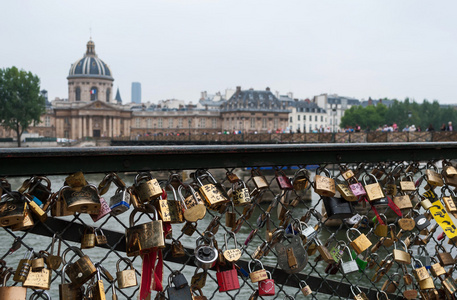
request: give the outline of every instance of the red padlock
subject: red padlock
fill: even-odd
[[[219,265],[217,267],[217,271],[216,276],[219,288],[219,292],[225,292],[227,291],[239,289],[240,287],[239,281],[236,269],[234,264],[232,264],[233,268],[230,270],[220,272]]]
[[[111,212],[111,209],[109,205],[104,199],[103,197],[100,197],[100,209],[98,213],[99,214],[90,214],[91,217],[94,222],[96,222],[102,218],[107,215]]]
[[[270,278],[259,282],[258,286],[259,290],[259,296],[274,296],[275,294],[275,288],[274,279],[272,279],[271,274],[268,270],[267,273],[267,275],[268,273]]]
[[[276,179],[279,186],[281,190],[293,190],[293,186],[290,179],[287,177],[283,171],[276,171],[275,174]]]

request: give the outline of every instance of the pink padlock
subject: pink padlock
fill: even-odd
[[[271,274],[268,270],[267,273],[268,275],[269,273],[269,278],[259,282],[258,284],[259,296],[274,296],[275,294],[275,289],[274,278],[273,280]]]
[[[104,199],[103,197],[100,197],[100,205],[101,203],[100,209],[98,214],[90,214],[91,217],[94,222],[96,222],[111,212],[111,209],[109,205]]]
[[[349,184],[349,187],[351,191],[352,191],[354,195],[358,197],[361,196],[366,195],[366,192],[362,184],[363,183],[358,182],[355,178],[352,178],[348,181],[353,182]]]

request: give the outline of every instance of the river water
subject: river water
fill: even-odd
[[[89,256],[94,263],[103,260],[103,266],[108,269],[111,274],[116,275],[116,266],[119,256],[115,253],[97,247],[83,250]],[[37,252],[47,247],[52,242],[50,238],[31,234],[27,234],[23,241]],[[178,264],[166,262],[164,270],[164,285],[171,270],[181,270],[189,282],[196,268],[190,266],[184,267]],[[316,264],[313,260],[317,254],[310,257],[310,262],[301,273],[316,276],[320,273],[322,277],[328,276],[324,271],[327,264],[322,261]],[[190,237],[186,235],[181,235],[182,224],[173,224],[173,237],[178,238],[186,247],[195,248],[198,233]],[[203,294],[209,298],[231,299],[227,294],[218,292],[216,282],[208,276],[207,283],[203,290]],[[356,272],[351,274],[347,277],[353,282],[367,287],[371,286],[369,279],[374,273],[374,269],[362,273]],[[284,292],[297,298],[305,298],[301,293],[298,287],[282,286],[276,286],[276,299],[285,299]],[[321,241],[327,240],[331,233],[336,232],[336,239],[347,241],[346,228],[324,228],[319,235]],[[0,255],[6,254],[15,239],[5,230],[0,230]],[[256,289],[257,284],[252,284],[249,279],[247,284],[240,280],[241,289],[228,293],[234,297],[241,297],[240,299],[247,299],[253,290],[247,286],[248,283]],[[7,265],[16,268],[18,261],[23,258],[25,247],[21,247],[18,251],[6,257]],[[110,218],[102,227],[107,229],[124,233],[125,228],[114,218]],[[65,176],[50,176],[53,192],[63,185]],[[251,230],[245,223],[237,236],[238,243],[243,244]],[[136,299],[135,293],[136,287],[122,290],[126,295],[118,294],[119,299]],[[318,196],[313,192],[312,197],[307,205],[311,207],[316,206],[317,210],[321,211],[321,202]],[[100,174],[90,174],[85,176],[89,183],[99,184],[104,175]],[[272,253],[262,259],[264,265],[275,266],[278,260]],[[104,222],[104,218],[95,224],[89,216],[84,214],[79,217],[87,224],[95,227]],[[298,205],[293,211],[294,217],[300,218],[308,210],[302,205]],[[200,231],[205,229],[211,220],[211,216],[207,214],[205,218],[197,223]],[[15,191],[21,185],[25,178],[10,178],[9,181]],[[52,284],[50,292],[53,299],[58,299],[58,289],[59,279]],[[261,243],[257,237],[244,250],[252,254],[257,246]],[[119,174],[128,186],[133,184],[134,176],[130,174]],[[128,227],[129,211],[118,216],[119,220]],[[349,283],[345,279],[341,280],[343,275],[339,274],[329,275],[328,279]],[[255,221],[261,211],[257,208],[249,221],[255,226]],[[219,246],[223,245],[223,229],[216,235]],[[134,261],[134,266],[137,270],[141,270],[141,259],[137,258]],[[319,299],[329,299],[328,295],[316,293],[312,297]],[[111,187],[109,191],[103,198],[108,199],[115,193],[115,188]],[[388,252],[381,248],[378,253],[382,259]],[[273,212],[273,221],[277,226],[276,211]],[[317,221],[312,217],[309,225],[314,225]],[[340,295],[344,300],[348,297],[352,299],[352,295]],[[268,208],[268,203],[262,204],[263,209]],[[210,275],[215,279],[215,272],[210,271]],[[248,260],[248,256],[244,254],[241,259]],[[264,229],[258,234],[265,236]],[[69,243],[78,247],[80,243]],[[63,218],[71,221],[72,217],[64,217]],[[107,297],[111,298],[111,292],[108,292]],[[25,234],[22,232],[15,232],[19,235]],[[348,261],[348,254],[343,258]],[[435,249],[429,248],[431,254]],[[384,280],[376,285],[381,286]],[[118,253],[122,256],[126,253]],[[32,294],[29,289],[28,295]],[[107,281],[104,288],[108,286]]]

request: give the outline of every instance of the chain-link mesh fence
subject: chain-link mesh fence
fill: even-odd
[[[367,162],[361,156],[360,163],[307,164],[258,166],[247,163],[243,167],[207,168],[204,160],[198,162],[202,168],[174,170],[148,168],[150,173],[166,191],[160,198],[172,201],[181,198],[173,193],[171,186],[185,198],[190,196],[188,186],[193,186],[197,194],[202,191],[201,186],[213,183],[215,187],[212,191],[230,202],[213,203],[201,194],[202,203],[206,204],[206,216],[195,222],[187,222],[185,217],[171,225],[171,232],[165,240],[166,246],[162,251],[164,260],[163,283],[164,297],[168,300],[169,276],[174,270],[183,273],[190,286],[193,279],[208,299],[251,299],[262,284],[260,299],[288,299],[305,298],[301,289],[308,285],[312,291],[306,298],[319,299],[353,299],[363,291],[371,299],[382,297],[431,297],[452,298],[455,283],[452,279],[456,249],[451,237],[455,236],[455,201],[453,191],[457,185],[451,160],[414,160]],[[138,213],[133,220],[129,219],[134,205],[128,210],[119,214],[107,214],[96,222],[88,213],[77,213],[61,217],[51,217],[52,204],[48,210],[48,219],[43,224],[34,215],[34,225],[25,231],[4,227],[0,249],[5,265],[2,269],[15,268],[29,250],[38,255],[43,250],[54,256],[72,246],[80,248],[85,234],[93,231],[107,239],[106,243],[82,250],[95,264],[103,266],[108,272],[99,272],[108,298],[114,289],[119,299],[135,299],[139,294],[142,271],[142,257],[131,256],[139,285],[127,288],[118,288],[117,272],[131,268],[124,260],[129,241],[124,234],[133,225],[151,222],[151,213]],[[111,170],[104,166],[106,173],[84,173],[86,182],[98,187],[107,202],[120,191],[114,183],[104,190],[100,184]],[[195,257],[194,250],[200,246],[212,247],[212,235],[207,232],[213,232],[218,252],[215,266],[203,264]],[[234,269],[239,288],[225,292],[219,292],[217,273]],[[139,199],[137,182],[146,169],[116,173]],[[63,200],[59,195],[66,179],[65,175],[43,174],[50,180],[51,198]],[[58,298],[63,265],[52,271],[49,295]],[[274,285],[253,283],[249,274],[263,268],[272,273],[267,276],[274,280]],[[5,177],[3,188],[9,183],[12,191],[18,190],[29,177]],[[241,257],[233,263],[223,259],[225,250],[240,249]],[[161,220],[167,217],[166,211],[160,211],[159,197],[149,202],[158,208]],[[75,262],[79,257],[71,247],[65,260]],[[444,274],[437,275],[431,265],[444,267]],[[420,275],[429,279],[415,276],[422,264],[428,270]],[[183,249],[178,250],[173,246],[183,244]],[[192,198],[184,203],[192,207]],[[89,291],[90,280],[83,285]],[[13,285],[12,276],[6,285]],[[28,289],[29,296],[37,289]],[[206,275],[206,284],[200,284]],[[158,292],[152,291],[152,299]],[[388,294],[379,294],[384,289]],[[367,240],[356,238],[365,236]]]

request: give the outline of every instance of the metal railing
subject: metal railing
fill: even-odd
[[[255,217],[250,218],[243,206],[234,208],[242,229],[237,234],[238,246],[242,251],[242,258],[236,263],[242,270],[248,270],[248,264],[253,258],[254,250],[264,241],[265,228],[258,225],[256,216],[264,216],[271,208],[271,231],[280,228],[285,221],[277,218],[276,210],[284,208],[293,219],[300,219],[308,210],[324,213],[324,219],[308,221],[310,225],[318,227],[318,236],[324,243],[332,234],[339,241],[349,243],[346,233],[350,223],[325,217],[325,211],[321,209],[327,198],[313,192],[316,184],[313,175],[308,178],[312,187],[308,193],[280,189],[277,184],[275,171],[282,171],[292,178],[297,169],[314,170],[317,166],[330,170],[333,177],[341,179],[341,167],[348,167],[356,172],[359,180],[376,170],[382,173],[378,181],[383,182],[391,176],[397,179],[407,175],[405,169],[416,179],[422,178],[430,164],[440,165],[443,160],[450,161],[456,157],[457,143],[367,143],[363,144],[324,144],[205,146],[123,147],[90,148],[0,149],[0,175],[11,181],[35,175],[42,175],[51,177],[53,193],[63,185],[62,176],[81,171],[85,174],[93,174],[91,183],[97,185],[106,173],[113,172],[124,175],[127,183],[132,183],[133,179],[127,177],[142,171],[152,171],[158,178],[167,179],[169,175],[177,173],[187,182],[191,181],[191,173],[198,169],[209,170],[227,190],[232,186],[226,177],[226,172],[237,173],[251,191],[255,188],[250,170],[257,168],[266,175],[269,187],[254,196],[249,206]],[[394,262],[394,267],[378,283],[371,280],[382,260],[394,247],[383,244],[378,252],[380,258],[376,260],[369,249],[365,251],[364,259],[374,259],[373,268],[346,275],[340,271],[333,275],[325,271],[327,263],[315,258],[320,254],[311,254],[303,271],[291,274],[280,268],[277,262],[277,249],[271,245],[270,254],[262,258],[275,281],[276,293],[273,299],[283,299],[287,296],[301,298],[300,282],[305,281],[315,293],[309,295],[314,299],[326,299],[330,297],[340,299],[353,298],[351,288],[358,287],[372,300],[381,289],[384,281],[388,279],[393,280],[393,269],[401,273],[405,270],[401,263]],[[38,222],[29,230],[22,232],[5,228],[4,241],[9,245],[18,240],[24,247],[12,253],[7,249],[1,256],[10,268],[24,255],[24,249],[51,250],[50,239],[36,240],[35,235],[51,237],[56,233],[65,246],[79,245],[82,233],[87,226],[102,228],[107,238],[107,244],[96,248],[105,249],[89,254],[94,260],[103,264],[113,274],[117,273],[112,262],[123,256],[126,248],[124,232],[129,226],[125,213],[119,216],[110,215],[94,223],[85,213],[63,218],[49,217],[45,223]],[[219,245],[223,244],[223,234],[233,230],[225,224],[225,211],[208,210],[206,219],[201,221],[189,243],[185,244],[185,257],[173,257],[169,240],[164,252],[165,267],[164,286],[167,286],[167,277],[170,272],[177,269],[190,276],[194,273],[195,267],[192,243],[204,232],[208,222],[219,216],[220,229],[216,234]],[[225,299],[246,298],[257,289],[257,284],[252,284],[248,276],[239,276],[241,289],[229,292],[219,293],[214,269],[208,271],[207,283],[203,291],[209,300],[221,296]],[[434,246],[442,246],[455,257],[457,251],[454,245],[437,239],[439,232],[432,221],[430,227],[438,231],[431,235],[426,247],[431,256],[437,256],[441,250],[435,250]],[[401,282],[396,290],[390,293],[391,298],[396,297],[401,298],[405,290],[420,289],[419,284],[413,281],[411,285]],[[373,208],[361,202],[353,207],[360,216],[374,217]],[[391,209],[386,205],[377,207],[378,212],[388,216],[389,223],[395,224],[400,217],[392,216]],[[138,293],[138,287],[127,291],[116,288],[120,298],[133,299]],[[182,224],[173,224],[173,240],[184,240],[187,236],[180,231]],[[60,270],[53,272],[51,290],[56,296],[60,280]],[[359,228],[375,244],[379,239],[370,229],[369,223]],[[104,274],[106,294],[111,294],[111,283]],[[138,256],[134,262],[139,277],[141,260]],[[418,229],[413,229],[400,239],[419,233]],[[420,213],[426,212],[417,205],[418,198],[411,197]],[[251,232],[256,232],[249,243],[243,243]],[[422,193],[425,185],[418,185],[416,197]],[[438,289],[442,284],[440,278],[433,278]],[[413,273],[414,264],[405,266],[408,272]],[[435,189],[436,193],[441,197],[441,189]],[[110,189],[109,195],[113,195],[116,189]],[[418,246],[411,246],[415,253]],[[284,200],[286,196],[290,198],[289,202]],[[417,166],[409,171],[411,165]]]

